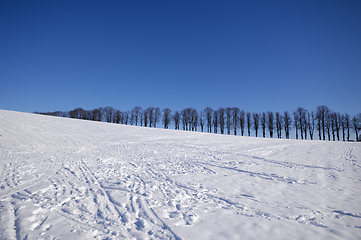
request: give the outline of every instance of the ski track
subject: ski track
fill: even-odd
[[[337,230],[351,231],[351,239],[361,235],[361,211],[356,212],[342,204],[319,205],[307,197],[295,202],[289,201],[278,201],[276,193],[267,198],[262,193],[262,186],[272,186],[290,191],[290,195],[311,187],[316,191],[325,188],[330,189],[327,194],[343,190],[341,186],[332,186],[338,178],[342,178],[349,182],[360,182],[359,147],[343,147],[337,159],[338,163],[319,162],[314,164],[294,162],[284,157],[277,158],[284,150],[293,145],[262,146],[245,146],[248,150],[238,150],[236,145],[216,145],[191,138],[181,139],[179,144],[174,144],[175,139],[164,139],[151,136],[144,140],[133,135],[128,139],[106,139],[92,143],[96,138],[91,135],[78,139],[61,136],[59,141],[66,143],[65,149],[59,149],[55,144],[48,146],[41,137],[49,134],[45,129],[37,138],[38,143],[33,143],[29,140],[24,146],[1,148],[0,193],[0,239],[90,239],[183,239],[180,229],[199,226],[208,212],[224,211],[234,216],[273,221],[286,221],[302,226],[306,225],[325,230],[332,238],[345,237]],[[353,173],[344,177],[343,172]],[[230,186],[227,181],[238,185]],[[3,138],[7,133],[0,132]],[[247,183],[255,183],[251,187]]]

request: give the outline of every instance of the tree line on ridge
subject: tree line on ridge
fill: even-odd
[[[208,107],[201,111],[191,108],[186,108],[180,111],[173,111],[168,108],[162,109],[155,107],[151,107],[144,109],[139,106],[127,111],[120,111],[108,106],[103,108],[98,108],[91,110],[86,110],[79,108],[65,112],[59,111],[43,113],[44,112],[34,112],[40,114],[96,121],[102,121],[110,123],[150,127],[157,127],[157,124],[161,124],[166,130],[173,123],[176,130],[182,129],[188,131],[197,131],[232,135],[251,136],[251,130],[256,137],[262,136],[264,139],[267,133],[270,138],[276,137],[289,139],[291,130],[294,129],[296,139],[314,139],[314,133],[318,132],[318,140],[350,141],[351,131],[355,133],[355,137],[356,141],[361,141],[361,137],[358,134],[361,128],[361,113],[354,116],[347,114],[342,114],[331,111],[327,106],[318,106],[316,111],[309,111],[301,107],[297,108],[292,114],[285,110],[283,113],[270,111],[259,113],[254,113],[246,112],[236,107],[220,108],[216,110]]]

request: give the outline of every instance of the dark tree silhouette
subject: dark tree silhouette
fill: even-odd
[[[232,118],[233,122],[232,123],[234,130],[234,135],[237,135],[237,129],[239,125],[239,117],[240,109],[236,107],[235,107],[233,108],[232,109]]]
[[[217,110],[218,112],[219,123],[221,134],[224,134],[225,122],[225,110],[224,108],[220,108]]]
[[[105,118],[107,123],[111,123],[113,118],[114,110],[115,109],[109,106],[108,106],[104,108]]]
[[[328,141],[332,140],[331,139],[331,116],[330,111],[325,117],[325,126],[327,131],[326,132],[328,137]]]
[[[130,113],[129,110],[125,112],[124,113],[124,124],[128,125],[130,117]]]
[[[188,125],[187,114],[186,109],[183,109],[180,113],[182,125],[183,126],[183,130],[187,130],[186,128]]]
[[[33,113],[37,114],[53,116],[60,117],[69,117],[69,112],[60,111],[48,112],[40,112],[36,111]],[[85,119],[89,120],[92,120],[92,111],[87,111],[87,118]]]
[[[345,115],[343,114],[342,116],[341,114],[340,125],[342,133],[342,140],[345,141],[345,132],[346,128],[345,119]]]
[[[315,115],[313,111],[309,112],[308,113],[308,128],[311,140],[313,140],[314,131],[315,127]]]
[[[132,115],[136,126],[138,125],[138,121],[140,117],[140,116],[142,113],[142,108],[139,106],[137,106],[133,108],[132,111]]]
[[[219,115],[219,113],[216,109],[213,113],[213,117],[212,121],[214,129],[214,133],[217,133],[218,131]]]
[[[244,135],[245,121],[245,113],[242,109],[239,114],[239,120],[241,132],[242,137]]]
[[[144,109],[143,112],[143,117],[144,127],[147,127],[149,120],[149,114],[148,109]]]
[[[298,120],[298,121],[297,125],[301,135],[301,139],[304,139],[304,134],[305,136],[305,140],[307,137],[307,123],[306,116],[307,110],[301,107],[299,107],[295,112],[295,121]]]
[[[295,136],[297,140],[298,138],[299,122],[299,120],[300,122],[299,117],[296,111],[293,112],[294,118],[294,122],[295,132]]]
[[[259,122],[259,114],[257,113],[253,113],[253,126],[255,131],[255,135],[256,137],[258,136]]]
[[[291,117],[289,113],[287,112],[289,111],[285,111],[283,115],[284,130],[285,130],[286,139],[289,139],[290,128],[292,123]]]
[[[322,133],[323,140],[325,140],[325,136],[326,130],[325,132],[326,123],[329,112],[329,111],[328,107],[324,106],[318,106],[316,112],[316,117],[318,122],[319,128],[319,134],[321,137],[321,131]],[[320,139],[321,141],[321,138]]]
[[[189,131],[194,130],[197,124],[193,121],[198,121],[197,117],[198,118],[196,110],[193,108],[186,108],[181,111],[182,122],[183,126],[183,130],[187,130]]]
[[[69,112],[60,111],[48,112],[41,112],[35,111],[34,114],[48,115],[50,116],[65,117],[69,117]],[[90,111],[88,111],[90,115],[89,119],[86,120],[92,120],[92,112]]]
[[[336,115],[333,111],[332,113],[331,111],[330,116],[331,129],[332,133],[333,141],[335,141],[336,136],[335,132],[336,134]]]
[[[164,129],[168,129],[169,124],[171,120],[171,112],[172,112],[169,108],[165,108],[163,111],[163,117]]]
[[[266,136],[266,122],[267,124],[266,117],[266,112],[265,114],[264,112],[260,114],[260,122],[262,129],[263,138],[267,137]]]
[[[84,110],[83,117],[84,120],[91,120],[92,118],[92,111],[86,110]]]
[[[98,109],[93,109],[92,112],[92,120],[95,121],[101,121],[102,119],[102,108]]]
[[[175,125],[175,129],[178,130],[179,130],[180,120],[181,116],[180,112],[176,110],[173,115],[173,120]]]
[[[226,121],[227,134],[230,135],[232,123],[232,109],[229,107],[228,106],[225,110],[226,119],[225,123]]]
[[[69,116],[70,118],[81,119],[85,119],[85,110],[81,108],[76,108],[76,109],[69,111]]]
[[[309,126],[308,118],[307,117],[308,112],[306,109],[303,111],[302,120],[303,128],[302,128],[304,132],[304,139],[307,139],[308,130]]]
[[[342,120],[341,115],[340,113],[335,113],[335,129],[336,133],[337,141],[340,141],[340,134],[341,124]]]
[[[133,113],[133,112],[128,110],[129,112],[129,123],[130,125],[134,125],[135,121],[135,117]]]
[[[122,116],[122,112],[120,110],[116,110],[113,116],[113,123],[119,124],[121,121]]]
[[[274,117],[273,112],[269,111],[267,113],[267,126],[270,134],[270,138],[273,138],[274,126]]]
[[[276,126],[277,136],[278,138],[282,138],[282,132],[283,122],[282,115],[278,112],[275,113]]]
[[[77,114],[76,109],[69,111],[68,116],[69,114],[69,118],[75,118],[76,119],[78,115],[78,112]]]
[[[212,132],[212,115],[213,111],[212,108],[208,107],[207,107],[204,111],[207,121],[207,132],[210,133]]]
[[[201,111],[199,115],[199,125],[201,128],[201,132],[205,131],[204,130],[205,121],[206,117],[204,111]]]
[[[247,112],[246,116],[247,126],[248,132],[248,136],[250,136],[250,132],[252,124],[251,113]]]
[[[195,110],[197,109],[191,108],[190,116],[191,128],[192,131],[197,131],[198,121],[198,112]]]
[[[346,114],[345,113],[345,117],[344,119],[345,123],[345,127],[347,131],[347,141],[350,141],[350,130],[351,124],[350,119],[350,115]]]
[[[356,116],[356,115],[352,117],[352,124],[356,137],[356,141],[357,141],[361,140],[361,139],[359,139],[358,131],[360,130],[361,126],[361,113],[359,114]]]
[[[155,108],[154,109],[154,128],[156,128],[156,124],[158,123],[160,119],[161,113],[160,109],[157,107]]]
[[[148,117],[149,123],[149,127],[152,127],[154,123],[154,109],[153,107],[149,107],[148,109],[147,107]]]

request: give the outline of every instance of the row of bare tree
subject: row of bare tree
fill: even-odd
[[[99,108],[91,110],[86,110],[79,108],[66,112],[51,112],[45,113],[35,112],[42,114],[97,121],[103,121],[111,123],[151,127],[157,127],[157,123],[162,121],[164,129],[168,129],[171,124],[174,123],[174,128],[179,130],[181,125],[183,130],[194,131],[204,131],[211,133],[232,134],[237,135],[239,129],[242,136],[247,132],[247,136],[251,136],[251,129],[257,138],[261,130],[263,138],[268,131],[268,137],[273,138],[277,133],[277,138],[282,138],[282,133],[288,140],[290,136],[290,130],[294,127],[296,139],[314,139],[314,132],[317,131],[319,140],[350,141],[350,131],[355,132],[356,137],[356,141],[361,140],[358,134],[361,127],[361,113],[352,117],[347,114],[342,114],[331,111],[328,107],[324,106],[317,107],[316,111],[309,111],[300,107],[292,113],[286,111],[282,113],[269,111],[260,113],[252,113],[243,111],[236,107],[230,108],[220,108],[216,110],[208,107],[200,112],[193,108],[186,108],[180,111],[173,111],[168,108],[162,109],[151,107],[143,109],[139,106],[135,106],[132,110],[126,111],[117,110],[111,107]]]

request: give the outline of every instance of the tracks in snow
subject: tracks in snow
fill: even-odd
[[[5,227],[6,232],[0,236],[12,236],[7,239],[34,239],[40,237],[49,237],[63,229],[64,234],[71,238],[119,239],[181,239],[157,214],[151,207],[145,192],[145,184],[142,180],[129,182],[133,185],[127,190],[119,188],[103,186],[92,172],[86,165],[83,160],[65,162],[61,168],[52,176],[15,193],[11,195],[10,206],[8,201],[0,203],[1,214],[13,214],[14,228]],[[14,229],[13,233],[7,229]]]

